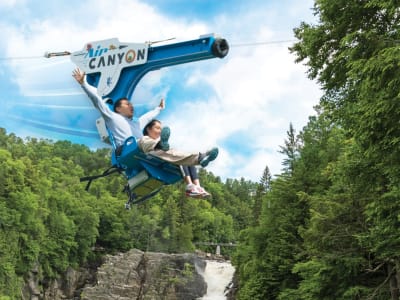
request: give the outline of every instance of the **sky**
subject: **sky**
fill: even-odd
[[[151,41],[161,41],[154,46],[193,40],[210,33],[227,40],[229,44],[229,54],[224,58],[215,58],[167,67],[147,73],[139,82],[131,98],[137,116],[157,106],[161,98],[165,99],[166,107],[158,117],[171,130],[170,147],[190,152],[206,150],[214,146],[219,146],[219,156],[206,169],[224,180],[230,178],[259,181],[267,165],[273,176],[282,173],[282,162],[284,158],[278,151],[284,143],[290,123],[298,133],[307,123],[310,116],[315,115],[314,107],[318,102],[322,92],[316,83],[307,78],[306,66],[295,63],[295,56],[287,49],[296,41],[292,30],[302,22],[316,23],[312,9],[314,1],[274,0],[232,0],[222,1],[200,0],[108,0],[66,1],[0,0],[0,83],[1,95],[0,126],[22,138],[29,137],[49,139],[53,141],[64,140],[86,145],[92,149],[107,146],[100,141],[94,122],[99,115],[70,74],[76,66],[68,56],[45,58],[43,53],[65,51],[73,52],[83,50],[86,43],[113,38],[129,43],[143,43]]]

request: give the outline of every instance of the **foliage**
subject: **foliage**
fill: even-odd
[[[92,152],[87,147],[63,141],[55,142],[32,139],[24,140],[0,130],[0,299],[18,298],[21,286],[32,268],[39,265],[41,276],[46,279],[58,276],[68,267],[87,263],[99,254],[94,249],[109,253],[136,247],[142,250],[176,252],[192,251],[196,248],[213,252],[213,247],[203,243],[238,243],[237,250],[222,249],[231,256],[236,269],[239,285],[238,299],[400,299],[400,260],[399,256],[400,196],[400,67],[400,7],[394,0],[315,0],[314,11],[319,21],[315,25],[303,23],[293,31],[299,41],[290,49],[296,56],[296,61],[306,63],[309,77],[318,81],[324,93],[306,126],[298,134],[291,123],[280,151],[284,156],[282,173],[272,179],[267,165],[258,183],[228,178],[224,184],[220,178],[204,170],[200,172],[201,183],[213,196],[209,200],[187,199],[184,195],[184,183],[166,187],[152,199],[128,211],[122,210],[126,197],[121,190],[125,179],[116,176],[94,182],[89,192],[85,192],[79,177],[95,174],[108,167],[107,148]]]
[[[281,149],[284,156],[284,173],[272,181],[270,190],[265,194],[259,221],[243,231],[240,236],[240,246],[233,259],[238,271],[240,286],[239,299],[400,299],[399,224],[400,143],[399,71],[400,9],[397,1],[315,0],[314,10],[319,22],[315,25],[303,23],[293,31],[299,40],[290,50],[297,55],[296,61],[307,64],[309,78],[318,80],[324,93],[316,109],[317,115],[310,118],[306,127],[297,135],[290,123],[287,140]]]
[[[200,243],[208,242],[230,243],[236,241],[239,230],[247,227],[251,213],[250,189],[254,186],[251,182],[232,180],[225,184],[218,178],[204,170],[200,171],[202,185],[214,194],[210,200],[189,199],[184,195],[184,183],[166,187],[152,199],[127,211],[123,208],[127,195],[122,192],[125,181],[124,176],[114,175],[94,181],[87,192],[84,185],[79,181],[80,177],[97,174],[109,167],[109,149],[101,149],[92,152],[85,146],[63,141],[55,142],[30,138],[23,140],[0,129],[0,298],[17,299],[21,294],[22,286],[32,270],[36,268],[44,284],[53,278],[60,277],[68,267],[77,267],[96,260],[101,253],[114,253],[135,247],[146,251],[185,252],[200,248],[206,251],[216,250]],[[223,249],[222,252],[228,253],[233,249]]]

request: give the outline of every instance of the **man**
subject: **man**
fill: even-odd
[[[218,154],[218,148],[214,148],[204,153],[184,153],[173,149],[169,149],[168,141],[170,132],[168,127],[164,127],[161,131],[156,144],[154,141],[143,139],[142,129],[155,118],[165,106],[164,98],[161,100],[159,106],[136,119],[133,118],[134,114],[134,108],[127,98],[121,98],[114,103],[114,111],[112,111],[106,103],[98,94],[96,88],[88,84],[85,73],[77,67],[72,75],[81,86],[95,107],[101,114],[105,121],[107,127],[111,132],[118,148],[122,146],[127,138],[132,136],[136,138],[141,149],[164,160],[177,165],[184,165],[189,166],[200,165],[204,167],[208,165],[208,163],[216,158]]]

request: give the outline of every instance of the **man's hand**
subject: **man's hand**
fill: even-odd
[[[86,72],[84,72],[78,68],[76,68],[73,72],[72,76],[73,76],[78,83],[82,85],[84,83],[85,73]]]
[[[165,103],[164,99],[161,99],[159,106],[162,110],[163,109],[165,108]]]

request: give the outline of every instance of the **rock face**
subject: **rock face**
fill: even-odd
[[[198,298],[206,294],[207,286],[203,278],[199,273],[203,272],[206,264],[203,259],[199,259],[195,254],[171,254],[143,252],[139,250],[132,250],[126,253],[106,257],[105,262],[97,271],[97,281],[95,285],[91,286],[86,285],[82,290],[80,298],[84,300],[99,300],[118,299],[122,300],[141,299],[178,299],[184,299],[185,300]]]
[[[21,291],[22,299],[39,300],[45,299],[48,300],[75,299],[79,299],[80,290],[87,282],[94,282],[95,270],[90,268],[79,268],[77,271],[69,267],[62,277],[56,279],[48,280],[41,278],[39,270],[39,264],[35,264],[25,282],[25,285]]]

